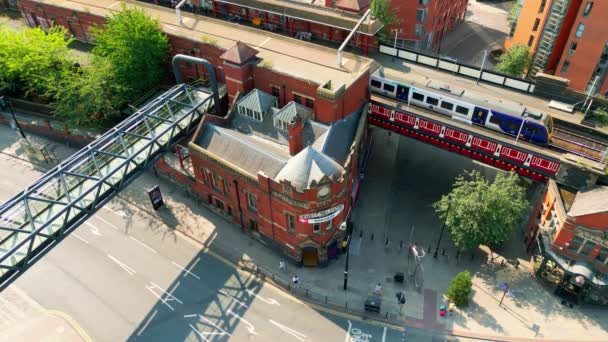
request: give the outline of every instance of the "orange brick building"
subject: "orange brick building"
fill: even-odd
[[[529,251],[533,251],[535,255],[535,271],[541,280],[558,294],[575,303],[590,303],[608,305],[608,187],[596,186],[574,193],[559,187],[553,180],[549,180],[545,195],[535,208],[535,212],[526,237]]]
[[[525,0],[516,21],[513,26],[510,37],[505,41],[505,49],[517,44],[528,45],[533,53],[533,61],[528,75],[533,76],[538,72],[542,72],[569,79],[569,87],[582,92],[588,92],[594,84],[593,94],[608,95],[608,21],[604,18],[608,10],[608,2],[604,1],[578,0]]]

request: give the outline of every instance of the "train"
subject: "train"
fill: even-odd
[[[553,119],[550,114],[532,110],[520,104],[504,101],[497,101],[481,97],[466,90],[439,82],[435,80],[429,80],[424,85],[413,82],[408,84],[390,79],[384,76],[382,68],[378,68],[370,77],[369,86],[371,92],[438,113],[449,116],[459,121],[479,126],[513,136],[519,136],[520,138],[539,145],[546,145],[550,143],[554,126]]]

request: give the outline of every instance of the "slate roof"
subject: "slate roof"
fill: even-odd
[[[370,2],[370,0],[338,0],[336,3],[336,7],[353,10],[354,11],[360,11],[363,9],[369,8]]]
[[[255,137],[251,137],[234,130],[220,127],[208,122],[204,127],[199,137],[197,142],[199,146],[216,155],[247,172],[255,177],[259,171],[263,172],[269,177],[274,178],[277,174],[285,165],[290,158],[289,151],[283,146],[261,139]]]
[[[318,182],[324,177],[337,178],[343,173],[343,167],[324,154],[308,146],[291,158],[275,177],[276,181],[288,180],[294,186],[301,189],[310,187],[313,181]]]
[[[580,190],[577,194],[568,213],[569,216],[573,217],[587,215],[604,212],[608,212],[608,186],[594,186],[584,190]]]
[[[331,124],[321,150],[319,150],[341,165],[343,165],[349,153],[358,125],[361,114],[361,108],[357,111],[350,114],[344,118]]]
[[[275,102],[277,98],[271,95],[257,89],[253,90],[239,100],[237,103],[237,106],[241,106],[259,112],[264,113],[268,113]]]
[[[235,46],[229,49],[220,56],[220,58],[229,62],[240,65],[247,62],[257,55],[259,51],[239,41],[237,41]]]
[[[286,105],[273,115],[274,119],[282,121],[288,124],[293,121],[293,119],[297,114],[304,122],[312,116],[312,110],[309,108],[293,101],[292,101]]]

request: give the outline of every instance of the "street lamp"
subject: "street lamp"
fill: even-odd
[[[438,239],[435,251],[433,257],[436,258],[438,257],[438,252],[440,244],[446,225],[447,219],[448,217],[451,204],[451,199],[449,195],[448,196],[448,205],[446,213],[446,217],[443,223],[442,228],[440,232],[439,239]]]
[[[392,30],[395,32],[394,46],[395,51],[396,50],[396,46],[398,37],[398,32],[400,31],[396,28]]]
[[[0,107],[8,107],[13,121],[18,129],[20,134],[23,139],[27,139],[19,123],[16,118],[12,108],[11,102],[10,101],[6,96],[2,95],[1,97],[0,95]]]
[[[346,250],[346,256],[345,265],[344,276],[343,289],[347,291],[348,273],[349,261],[350,241],[352,233],[353,228],[352,227],[352,223],[351,221],[347,221],[347,226],[346,233],[347,231]]]

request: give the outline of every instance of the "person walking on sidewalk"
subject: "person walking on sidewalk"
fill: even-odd
[[[279,265],[279,270],[284,271],[285,269],[285,262],[284,260],[280,260]]]
[[[295,289],[299,288],[299,277],[298,275],[294,275],[292,279],[294,287]]]
[[[376,295],[380,295],[378,296],[382,295],[382,288],[380,283],[377,283],[376,287],[375,285],[374,294]]]

